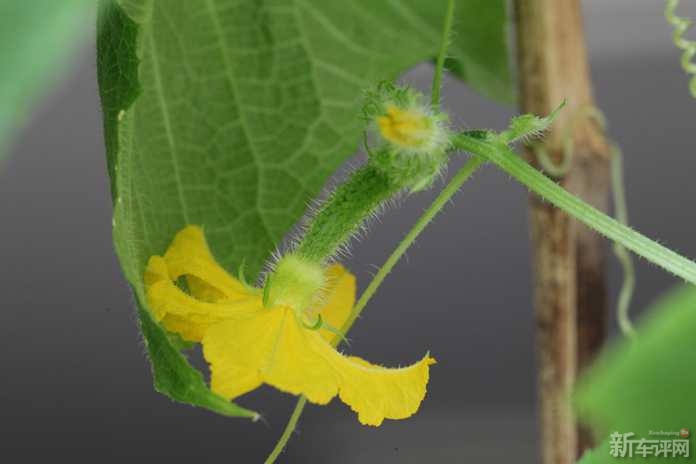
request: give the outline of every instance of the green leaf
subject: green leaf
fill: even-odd
[[[74,50],[80,39],[86,37],[88,20],[92,2],[88,0],[33,0],[29,1],[0,1],[0,59],[2,70],[0,81],[0,158],[5,154],[7,141],[12,132],[24,122],[32,106],[46,91],[66,67],[70,55]]]
[[[98,37],[99,73],[108,161],[114,204],[114,241],[121,265],[140,302],[144,304],[142,276],[148,256],[163,253],[177,231],[187,224],[202,225],[216,258],[229,269],[235,269],[244,261],[250,276],[256,276],[262,265],[336,168],[357,150],[362,129],[360,114],[362,92],[383,79],[392,79],[415,64],[436,56],[445,7],[444,0],[345,1],[341,0],[166,0],[126,0],[101,3]],[[502,99],[511,98],[505,39],[505,2],[501,0],[459,0],[452,64],[460,75],[481,92]],[[165,336],[154,339],[144,330],[156,373],[164,369],[183,379],[192,376],[190,364],[155,355],[174,348]],[[160,387],[173,398],[180,399],[166,385]],[[151,321],[141,320],[144,329]]]
[[[123,170],[117,171],[116,158],[120,143],[129,143],[132,117],[110,106],[110,102],[119,102],[126,107],[132,104],[140,93],[138,78],[138,59],[134,52],[137,41],[137,26],[114,3],[107,1],[100,3],[98,40],[100,89],[104,108],[104,120],[108,167],[115,201],[113,231],[116,250],[126,277],[131,284],[135,294],[140,326],[151,362],[154,385],[157,391],[176,401],[208,409],[222,415],[233,417],[258,418],[256,414],[224,399],[213,393],[207,386],[200,372],[194,368],[179,351],[185,347],[174,334],[170,334],[155,321],[145,307],[145,298],[142,278],[145,260],[152,251],[148,251],[149,225],[137,219],[143,210],[136,190],[125,196],[129,202],[127,206],[123,203],[123,197],[117,193],[126,180],[125,189],[135,189],[129,169],[137,169],[135,165],[127,162],[121,164]]]
[[[581,380],[576,393],[576,404],[579,417],[594,427],[599,439],[608,439],[610,433],[635,433],[637,439],[643,438],[655,440],[671,439],[675,436],[650,436],[649,431],[679,431],[685,427],[696,431],[696,397],[696,370],[693,365],[696,354],[696,286],[682,286],[668,293],[655,303],[638,329],[635,341],[625,339],[604,353]],[[604,443],[594,454],[596,463],[613,462],[615,458],[609,456],[609,443]],[[647,458],[644,462],[657,462],[665,458]]]
[[[255,419],[259,417],[257,413],[240,407],[211,392],[207,386],[200,372],[192,368],[188,362],[170,342],[167,332],[156,323],[146,309],[139,307],[138,312],[140,325],[152,364],[155,390],[175,400],[184,403],[208,409],[229,417],[246,417]]]

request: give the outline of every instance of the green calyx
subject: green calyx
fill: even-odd
[[[450,132],[448,128],[449,118],[447,114],[440,111],[427,102],[425,96],[409,87],[397,86],[391,83],[383,82],[377,88],[366,93],[363,114],[368,125],[368,129],[377,143],[377,152],[385,151],[417,157],[436,157],[445,153],[450,146]],[[371,156],[374,151],[367,147],[368,152]]]
[[[326,283],[324,270],[321,265],[296,254],[288,254],[281,258],[277,263],[273,272],[267,280],[264,290],[264,306],[269,307],[280,305],[288,306],[298,311],[303,311],[312,306]]]
[[[373,122],[376,118],[385,114],[388,106],[393,105],[402,108],[406,108],[421,105],[422,99],[422,95],[414,89],[406,86],[398,86],[391,82],[387,81],[381,81],[375,88],[369,89],[364,93],[364,101],[362,110],[364,120],[369,124]]]

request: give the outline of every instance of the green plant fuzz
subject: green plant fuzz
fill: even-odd
[[[292,307],[299,311],[303,311],[318,303],[316,299],[326,285],[325,272],[321,265],[296,254],[289,254],[284,256],[277,262],[271,278],[267,280],[264,291],[267,296],[264,302],[264,306],[269,307],[280,305]]]
[[[418,92],[408,87],[397,86],[388,82],[383,82],[374,90],[367,92],[363,113],[376,144],[374,148],[367,146],[367,150],[374,164],[384,171],[390,173],[398,183],[407,184],[412,193],[429,188],[447,161],[447,151],[450,146],[450,132],[448,126],[449,116],[426,102],[426,98]]]
[[[524,141],[539,137],[552,125],[560,111],[564,108],[567,102],[564,100],[558,107],[551,112],[548,116],[542,117],[530,114],[525,114],[514,117],[510,122],[509,127],[505,130],[498,134],[498,140],[506,145],[519,141]]]
[[[383,82],[373,91],[367,92],[363,112],[365,118],[379,141],[380,148],[400,153],[416,155],[434,156],[445,152],[449,146],[448,116],[438,110],[433,109],[422,94],[408,87],[398,86],[388,82]]]
[[[366,219],[373,215],[378,208],[401,190],[402,186],[396,182],[387,174],[369,163],[353,173],[348,180],[333,191],[321,207],[310,220],[303,237],[296,249],[296,253],[306,259],[316,262],[323,262],[334,255],[361,227]]]
[[[450,134],[446,124],[448,117],[444,113],[433,111],[425,101],[424,96],[413,89],[382,82],[376,89],[366,92],[363,114],[376,140],[376,146],[368,149],[369,155],[367,164],[353,173],[347,181],[334,190],[322,206],[310,220],[305,233],[296,250],[297,254],[311,261],[322,262],[335,255],[380,207],[403,191],[416,192],[429,188],[446,165],[450,143]]]
[[[452,140],[457,149],[480,156],[496,165],[532,191],[597,232],[679,277],[696,285],[696,263],[663,246],[598,210],[567,191],[516,155],[504,142],[505,138],[501,138],[489,131],[483,137],[477,132],[474,137],[466,133],[461,133]]]

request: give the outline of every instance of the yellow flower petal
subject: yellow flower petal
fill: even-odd
[[[279,328],[285,311],[265,309],[258,313],[257,317],[242,321],[228,321],[210,327],[202,341],[204,357],[210,365],[211,375],[211,389],[220,395],[230,399],[235,398],[257,387],[262,383],[260,370],[265,363],[277,340]]]
[[[398,146],[409,149],[416,149],[421,148],[428,142],[428,138],[433,132],[430,121],[427,115],[413,109],[404,109],[391,105],[386,108],[386,115],[377,118],[377,123],[383,137],[390,142]]]
[[[214,301],[225,298],[238,298],[246,296],[248,292],[242,283],[233,277],[217,263],[208,246],[202,229],[197,226],[190,225],[179,231],[164,256],[170,277],[175,280],[182,276],[186,276],[191,294],[197,298],[207,301]]]
[[[347,404],[358,414],[358,418],[361,423],[366,425],[379,426],[384,419],[404,419],[409,417],[417,411],[426,394],[429,377],[429,366],[436,363],[435,359],[427,355],[419,361],[407,367],[399,368],[387,368],[375,365],[356,357],[344,358],[342,370],[344,381],[340,391],[340,399]]]
[[[385,418],[402,419],[414,414],[425,396],[430,367],[435,361],[428,356],[412,366],[394,369],[373,365],[359,358],[342,356],[330,344],[336,335],[328,330],[311,330],[306,328],[293,308],[287,306],[263,307],[262,297],[229,275],[217,264],[206,243],[200,228],[190,225],[178,234],[164,257],[152,256],[145,271],[145,285],[149,306],[154,315],[167,329],[179,333],[185,340],[202,342],[205,357],[211,367],[211,387],[216,393],[231,399],[248,392],[265,383],[292,394],[304,394],[312,403],[325,404],[337,395],[356,412],[361,423],[378,426]],[[325,304],[319,311],[324,321],[339,330],[350,315],[355,299],[355,277],[341,266],[335,265],[327,270],[328,287]],[[188,279],[189,295],[174,283],[183,275]]]
[[[262,305],[260,296],[251,295],[231,301],[225,300],[214,303],[199,300],[186,293],[174,284],[166,261],[162,257],[152,256],[149,261],[145,275],[145,287],[149,308],[155,317],[159,321],[170,331],[179,333],[186,341],[200,341],[208,327],[217,323],[227,320],[253,316]]]
[[[326,272],[326,278],[329,286],[324,306],[319,311],[324,322],[334,329],[340,330],[350,315],[355,302],[356,286],[356,277],[340,265],[336,264],[329,267]],[[321,328],[320,333],[325,339],[330,342],[337,336],[334,332]]]
[[[262,381],[282,391],[297,395],[304,394],[311,403],[326,404],[337,395],[357,413],[362,424],[379,426],[385,418],[402,419],[414,414],[425,396],[429,369],[434,360],[427,356],[417,363],[405,368],[391,369],[373,365],[358,358],[344,356],[331,347],[321,334],[303,327],[290,308],[277,307],[259,312],[256,317],[234,322],[226,322],[209,328],[203,340],[204,356],[211,366],[211,387],[216,393],[231,399],[254,388]]]

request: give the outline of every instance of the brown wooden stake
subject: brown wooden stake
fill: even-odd
[[[571,464],[591,444],[589,436],[577,427],[568,399],[578,371],[591,361],[605,336],[607,308],[604,269],[604,243],[598,236],[551,205],[532,195],[530,201],[530,217],[533,254],[537,331],[542,464]],[[551,159],[559,163],[563,160],[562,135],[571,123],[575,149],[570,170],[560,179],[563,186],[600,209],[606,211],[609,185],[608,147],[599,126],[589,118],[577,118],[581,108],[594,104],[583,28],[581,0],[515,0],[520,103],[522,112],[548,115],[564,98],[569,102],[544,142]],[[533,153],[528,152],[529,160],[539,165]]]

